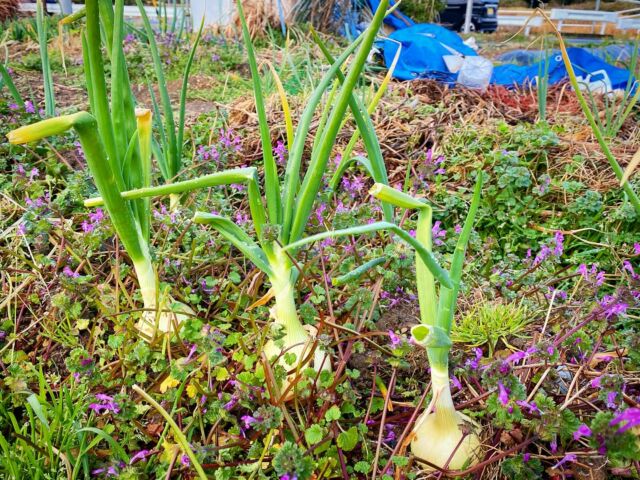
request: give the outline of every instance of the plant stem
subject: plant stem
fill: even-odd
[[[205,480],[208,478],[189,444],[184,434],[166,410],[148,394],[138,386],[134,385],[132,388],[157,410],[156,411],[162,415],[172,429],[176,440],[180,445],[182,449],[188,456],[200,479]]]

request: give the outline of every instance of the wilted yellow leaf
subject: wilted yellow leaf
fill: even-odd
[[[176,379],[171,376],[169,376],[165,378],[165,379],[161,384],[159,388],[159,389],[161,393],[165,393],[168,389],[173,388],[174,388],[180,384],[180,381]]]
[[[198,391],[197,387],[193,384],[191,383],[187,386],[186,390],[187,394],[189,397],[189,398],[193,398],[197,395]]]

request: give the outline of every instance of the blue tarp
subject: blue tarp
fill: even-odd
[[[403,45],[393,77],[403,80],[411,80],[421,78],[431,78],[450,83],[456,81],[457,75],[449,72],[443,59],[445,55],[459,54],[465,56],[476,56],[476,52],[465,44],[458,34],[441,26],[433,24],[416,24],[407,16],[396,10],[393,15],[386,18],[384,22],[396,29],[388,38],[380,42],[386,66],[390,68],[399,46]],[[625,89],[629,80],[635,83],[635,78],[631,77],[629,71],[607,63],[604,59],[613,54],[619,57],[627,49],[627,45],[619,46],[611,45],[600,51],[596,50],[591,52],[586,49],[573,47],[568,49],[569,58],[577,75],[583,79],[590,78],[591,84],[600,80],[606,80],[612,89]],[[511,87],[534,83],[536,77],[545,71],[544,57],[536,59],[519,51],[510,57],[502,56],[502,61],[520,61],[524,58],[529,65],[506,64],[495,66],[491,83]],[[568,74],[559,52],[553,52],[548,59],[549,84],[552,85],[568,79]],[[371,8],[374,12],[380,4],[379,0],[368,0]]]
[[[604,46],[594,47],[585,47],[585,50],[597,57],[608,62],[626,62],[631,60],[635,46],[630,43],[625,44],[612,44]],[[530,65],[545,58],[546,52],[539,50],[534,50],[516,49],[504,53],[496,57],[497,61],[505,63],[514,63],[524,65]],[[551,55],[557,55],[561,52],[558,50],[554,50],[549,53]]]
[[[451,77],[443,59],[443,55],[450,55],[458,53],[467,56],[478,55],[473,49],[464,44],[460,36],[444,27],[434,24],[418,24],[393,32],[388,38],[381,42],[384,54],[385,65],[389,68],[393,61],[399,46],[402,45],[399,61],[394,72],[394,77],[403,80],[410,80],[418,78],[448,78],[455,81],[455,76]]]
[[[592,83],[609,78],[611,89],[625,89],[630,78],[630,71],[616,67],[593,55],[583,48],[572,47],[566,50],[577,77],[585,78],[590,77]],[[491,83],[506,86],[517,86],[531,83],[535,84],[535,79],[544,69],[544,59],[531,65],[525,65],[505,64],[494,67]],[[568,79],[568,74],[560,53],[549,56],[548,65],[548,83],[552,85]]]
[[[405,15],[397,9],[391,14],[384,19],[384,23],[392,27],[397,30],[406,28],[415,25],[415,22],[409,17]],[[369,5],[372,11],[375,12],[380,4],[380,0],[368,0]],[[394,0],[390,0],[390,6],[394,6],[395,2]]]

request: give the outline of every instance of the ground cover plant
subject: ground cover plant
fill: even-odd
[[[284,37],[279,28],[255,39],[205,31],[190,35],[178,25],[161,25],[159,33],[121,21],[123,2],[88,1],[86,12],[64,26],[64,51],[59,50],[57,20],[5,22],[0,108],[0,478],[213,478],[217,479],[434,478],[635,478],[639,476],[640,375],[639,334],[640,234],[635,198],[639,187],[632,160],[638,148],[636,92],[629,91],[624,102],[589,94],[579,99],[568,85],[547,86],[545,102],[535,90],[454,90],[432,81],[396,82],[366,59],[385,11],[379,10],[372,27],[353,43],[296,26]],[[630,105],[609,129],[610,105]],[[48,38],[48,59],[41,58],[42,36]],[[105,84],[90,81],[96,68]]]

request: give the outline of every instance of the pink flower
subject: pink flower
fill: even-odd
[[[573,437],[576,441],[583,437],[583,436],[588,437],[592,435],[592,431],[591,430],[587,425],[583,424],[573,433]]]
[[[77,278],[81,275],[78,273],[73,271],[69,266],[65,266],[63,270],[63,274],[68,277],[71,278]]]
[[[443,245],[443,239],[446,238],[446,230],[442,229],[441,226],[441,221],[436,221],[433,226],[432,228],[432,232],[433,242],[435,245]]]
[[[509,393],[505,386],[504,386],[502,382],[498,382],[498,389],[499,391],[498,398],[500,402],[503,406],[507,405],[509,401]]]
[[[555,468],[554,469],[558,468],[566,463],[571,463],[576,461],[577,457],[575,454],[568,454],[556,464],[551,468]]]
[[[241,417],[241,419],[244,425],[244,428],[247,429],[251,428],[251,425],[257,422],[257,419],[252,416],[248,415],[245,415]]]
[[[618,429],[617,433],[623,433],[628,430],[635,427],[640,425],[640,408],[629,408],[621,413],[611,420],[610,425],[613,426],[618,425],[624,422],[626,423]]]
[[[388,330],[388,335],[389,335],[392,346],[395,347],[399,346],[402,342],[400,338],[391,330]]]
[[[148,450],[140,450],[140,451],[133,455],[130,460],[129,463],[130,465],[140,460],[142,460],[149,456],[151,452]]]

